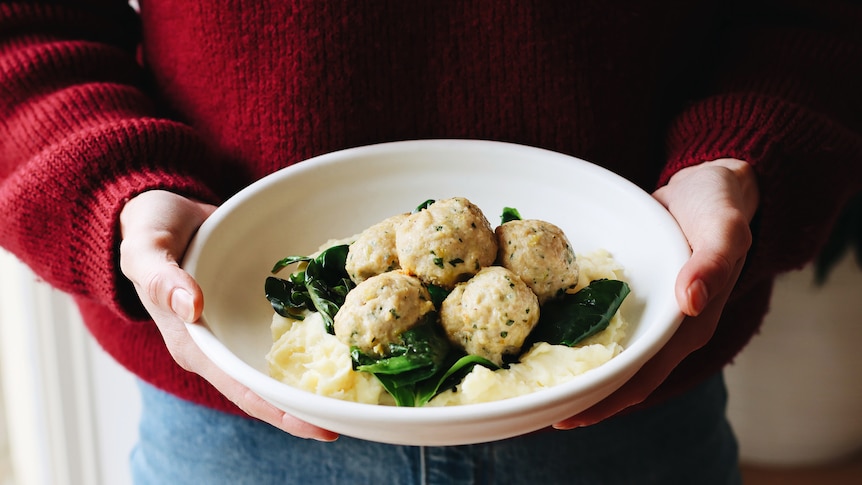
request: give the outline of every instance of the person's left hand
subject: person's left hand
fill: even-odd
[[[754,172],[748,163],[733,159],[719,159],[683,169],[674,175],[665,186],[658,189],[653,195],[676,218],[692,249],[692,257],[681,269],[675,284],[676,300],[686,317],[669,342],[626,383],[607,398],[585,411],[553,426],[558,429],[567,429],[594,424],[646,399],[684,358],[707,343],[714,333],[724,306],[738,278],[752,241],[752,235],[749,225],[757,209],[759,198]]]

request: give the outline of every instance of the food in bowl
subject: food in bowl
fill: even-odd
[[[607,362],[622,351],[627,324],[618,310],[629,291],[622,269],[605,250],[576,256],[563,231],[548,221],[523,220],[515,209],[504,208],[501,224],[494,231],[481,209],[465,198],[455,197],[438,201],[427,201],[412,212],[391,216],[348,240],[328,242],[317,255],[285,257],[273,267],[274,274],[295,263],[302,265],[285,280],[272,275],[266,281],[266,294],[276,312],[272,325],[273,344],[267,356],[271,376],[287,384],[325,396],[364,403],[406,406],[445,406],[499,400],[554,386]]]

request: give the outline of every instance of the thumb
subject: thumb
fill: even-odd
[[[141,301],[150,314],[155,318],[162,316],[172,316],[187,322],[193,322],[199,319],[203,306],[203,294],[199,286],[191,276],[180,268],[174,257],[160,249],[153,247],[136,249],[140,247],[135,240],[126,240],[121,245],[121,266],[126,277],[132,282]],[[135,256],[122,256],[130,253]]]
[[[712,219],[705,217],[700,220],[700,224],[708,226],[699,232],[701,236],[715,231],[714,237],[692,237],[690,243],[692,250],[691,257],[680,270],[676,283],[675,292],[684,313],[690,316],[698,316],[714,297],[728,286],[734,284],[737,274],[736,270],[744,260],[751,243],[751,233],[746,220],[737,213],[732,212],[723,218]],[[695,233],[697,229],[690,229],[688,233]]]
[[[142,287],[146,295],[159,311],[170,312],[178,318],[185,322],[196,322],[200,317],[204,303],[202,290],[190,275],[184,271],[174,262],[169,262],[153,269],[149,276],[145,279]]]

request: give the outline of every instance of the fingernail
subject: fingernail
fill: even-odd
[[[176,288],[171,295],[171,308],[174,313],[186,322],[190,322],[194,320],[194,304],[192,295],[187,291],[181,288]]]
[[[705,308],[708,302],[709,297],[706,285],[702,280],[698,279],[691,284],[688,289],[688,294],[692,310],[695,316],[699,315]]]

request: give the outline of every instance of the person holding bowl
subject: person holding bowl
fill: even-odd
[[[144,405],[140,441],[131,461],[137,483],[482,483],[739,483],[736,444],[723,409],[727,398],[720,371],[751,339],[767,310],[773,277],[813,259],[843,204],[862,188],[861,6],[852,2],[691,2],[656,4],[633,2],[378,2],[250,2],[142,1],[136,10],[123,1],[0,1],[0,183],[0,243],[52,285],[73,295],[91,332],[110,355],[140,378]],[[198,285],[178,264],[195,231],[217,205],[256,179],[315,155],[366,144],[420,138],[468,138],[500,140],[551,149],[600,164],[653,193],[680,223],[693,254],[678,276],[675,296],[686,319],[666,347],[621,389],[596,406],[557,424],[556,429],[499,442],[459,447],[402,447],[354,440],[304,423],[272,406],[218,369],[192,342],[183,323],[198,320],[205,302]]]

